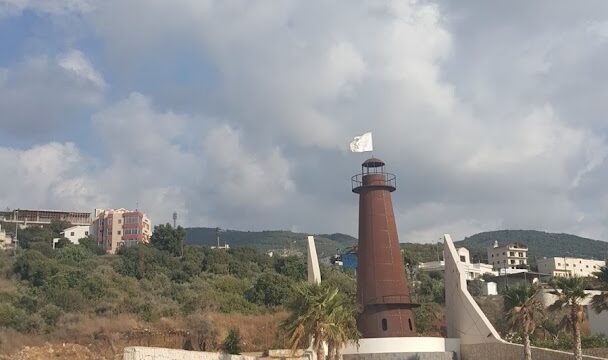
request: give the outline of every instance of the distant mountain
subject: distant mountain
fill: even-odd
[[[277,253],[305,254],[307,247],[306,239],[309,234],[303,233],[296,233],[289,231],[247,231],[228,230],[220,232],[220,244],[228,243],[232,247],[251,247],[263,252],[273,251]],[[337,234],[321,234],[315,235],[315,242],[318,255],[321,259],[336,254],[337,249],[342,249],[354,245],[357,240],[349,235],[336,233]],[[200,227],[196,228],[186,228],[186,243],[192,245],[200,245],[211,246],[216,244],[216,232],[215,228],[209,228]]]
[[[529,257],[559,257],[563,256],[605,260],[608,256],[608,242],[590,239],[568,234],[549,233],[540,231],[530,230],[502,230],[498,231],[484,232],[465,238],[464,240],[455,242],[456,247],[466,247],[470,250],[476,250],[480,253],[485,254],[485,249],[490,246],[496,241],[501,245],[514,242],[520,242],[526,244],[529,249]],[[482,259],[488,256],[482,254]]]

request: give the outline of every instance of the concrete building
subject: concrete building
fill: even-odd
[[[50,210],[15,209],[17,210],[12,210],[0,211],[0,218],[9,223],[18,223],[22,226],[27,226],[36,225],[40,226],[49,225],[53,220],[60,221],[66,221],[74,225],[91,225],[91,213],[87,212],[60,211]]]
[[[553,257],[551,258],[537,259],[538,271],[544,273],[557,277],[570,277],[574,276],[583,277],[587,277],[594,276],[594,273],[600,271],[600,268],[606,265],[605,261],[587,259],[566,257]]]
[[[458,259],[463,266],[467,280],[473,280],[482,276],[482,275],[487,273],[496,276],[497,272],[493,270],[493,266],[488,264],[480,263],[471,263],[469,250],[463,247],[457,249]],[[434,261],[432,262],[420,263],[417,268],[421,271],[429,272],[436,271],[444,271],[445,267],[445,261]]]
[[[67,238],[71,243],[75,244],[79,244],[79,240],[86,237],[90,235],[90,226],[86,225],[76,225],[66,229],[60,233],[61,237],[53,239],[53,248],[55,248],[55,244],[62,238]]]
[[[109,210],[95,209],[95,218],[91,226],[90,234],[96,239],[97,243],[105,249],[107,253],[114,254],[120,246],[131,246],[140,243],[145,243],[149,242],[151,236],[152,230],[151,222],[143,212],[137,211],[132,211],[122,208],[120,209],[111,209]]]
[[[494,270],[504,273],[518,272],[527,269],[528,265],[527,255],[528,253],[528,248],[525,244],[519,243],[511,243],[503,246],[499,246],[497,241],[495,241],[493,247],[487,249],[488,261],[492,266]],[[508,271],[510,270],[516,270],[514,271]]]

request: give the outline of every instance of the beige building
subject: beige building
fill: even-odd
[[[97,242],[101,246],[110,254],[116,253],[117,249],[122,246],[131,246],[140,243],[148,243],[152,233],[152,228],[150,220],[143,212],[137,211],[132,211],[121,208],[122,209],[111,209],[109,210],[95,209],[95,218],[91,226],[90,234]]]
[[[494,270],[501,272],[503,271],[508,273],[515,271],[521,271],[526,269],[528,265],[527,255],[528,253],[528,248],[525,244],[519,243],[511,243],[503,246],[499,246],[497,241],[495,241],[493,247],[487,249],[488,261]]]
[[[539,272],[555,276],[566,277],[578,276],[579,277],[587,277],[594,276],[594,273],[600,271],[600,268],[606,265],[605,261],[578,258],[564,257],[553,257],[551,258],[538,259],[537,262]]]

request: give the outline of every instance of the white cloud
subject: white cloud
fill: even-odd
[[[356,197],[348,192],[348,178],[362,160],[343,151],[350,136],[369,130],[374,132],[377,153],[399,177],[399,190],[393,194],[403,241],[433,241],[444,232],[454,232],[456,239],[480,230],[502,227],[525,227],[600,235],[607,234],[605,200],[598,196],[607,175],[604,102],[608,77],[603,61],[608,53],[604,34],[606,10],[585,4],[564,13],[549,3],[525,4],[527,16],[521,16],[523,3],[514,3],[500,9],[475,1],[457,5],[414,1],[359,3],[345,2],[239,2],[180,0],[167,2],[109,0],[90,8],[59,1],[54,9],[76,9],[77,16],[92,25],[102,50],[108,84],[82,52],[70,51],[53,61],[36,57],[25,66],[0,70],[0,91],[10,96],[2,105],[26,121],[3,122],[6,129],[17,133],[20,124],[32,124],[37,115],[14,93],[33,94],[31,88],[47,89],[39,95],[57,108],[42,101],[41,106],[49,115],[78,104],[99,104],[104,90],[116,97],[138,91],[92,115],[92,126],[105,153],[94,171],[94,182],[109,198],[98,200],[131,208],[137,202],[158,219],[167,218],[175,208],[189,225],[215,225],[245,228],[295,228],[311,231],[356,231]],[[88,179],[82,172],[55,193],[88,195]],[[203,83],[206,93],[181,88],[182,73]],[[78,88],[66,97],[60,89]],[[140,72],[126,81],[122,75]],[[184,55],[201,62],[184,62]],[[34,6],[32,2],[22,2],[18,7]],[[64,14],[65,10],[38,10]]]
[[[3,115],[0,119],[0,130],[6,134],[22,137],[36,136],[56,130],[73,116],[81,111],[93,109],[102,104],[104,93],[104,80],[82,53],[76,50],[72,50],[67,53],[59,55],[56,61],[52,61],[46,56],[27,57],[22,61],[10,67],[0,68],[0,111]]]

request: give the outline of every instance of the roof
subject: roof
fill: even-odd
[[[380,159],[376,158],[371,158],[363,162],[362,166],[365,167],[380,167],[385,165],[385,162]]]

